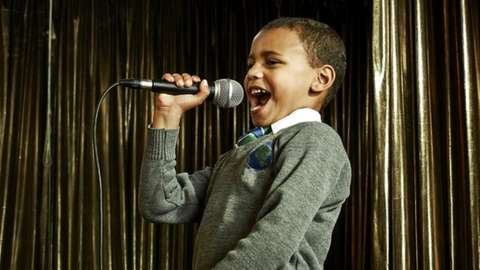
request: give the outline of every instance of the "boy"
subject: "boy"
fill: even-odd
[[[249,68],[244,80],[244,87],[250,106],[252,121],[257,128],[254,134],[240,139],[235,148],[222,155],[213,168],[207,168],[191,175],[175,173],[175,148],[181,116],[186,111],[202,103],[209,94],[206,81],[188,74],[164,74],[163,79],[179,86],[188,86],[201,80],[199,94],[174,96],[162,94],[155,97],[155,110],[152,125],[148,132],[148,142],[142,170],[142,181],[140,185],[140,206],[143,216],[152,222],[177,223],[200,221],[194,249],[193,269],[322,269],[330,244],[332,231],[343,203],[349,195],[351,173],[350,164],[340,139],[334,130],[321,122],[319,111],[328,103],[343,80],[346,62],[343,42],[334,31],[324,24],[309,19],[297,18],[280,18],[264,26],[253,40],[248,60]]]

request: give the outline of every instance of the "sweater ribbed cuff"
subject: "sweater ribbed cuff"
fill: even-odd
[[[148,128],[147,134],[147,138],[146,159],[155,160],[174,160],[176,157],[176,144],[178,136],[179,129],[160,129]]]

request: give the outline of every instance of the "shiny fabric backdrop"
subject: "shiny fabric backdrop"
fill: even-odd
[[[331,24],[346,39],[349,67],[344,88],[322,117],[339,132],[351,157],[353,172],[351,196],[346,203],[336,228],[326,269],[480,269],[480,188],[479,184],[480,60],[479,0],[362,1],[252,1],[147,1],[2,0],[0,17],[0,269],[98,269],[98,188],[91,142],[93,113],[101,92],[120,77],[157,78],[165,71],[188,71],[213,80],[222,76],[242,80],[250,41],[260,26],[278,16],[308,16]],[[104,269],[189,269],[196,225],[154,225],[146,223],[139,215],[137,205],[137,188],[146,130],[151,114],[152,105],[150,92],[119,89],[111,94],[102,107],[98,133],[104,178],[105,222]],[[245,102],[234,110],[221,110],[206,104],[188,113],[183,120],[178,151],[178,169],[190,171],[212,164],[219,155],[230,148],[239,134],[251,127],[247,106]]]

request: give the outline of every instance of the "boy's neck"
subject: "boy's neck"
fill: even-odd
[[[272,130],[274,134],[285,128],[287,128],[296,124],[304,122],[321,122],[321,116],[319,112],[314,110],[310,108],[301,108],[294,111],[285,117],[271,124]]]

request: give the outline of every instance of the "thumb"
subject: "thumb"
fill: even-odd
[[[209,89],[207,80],[205,79],[203,79],[200,84],[199,89],[199,90],[196,95],[203,100],[207,98],[208,97],[210,93],[210,89]]]

